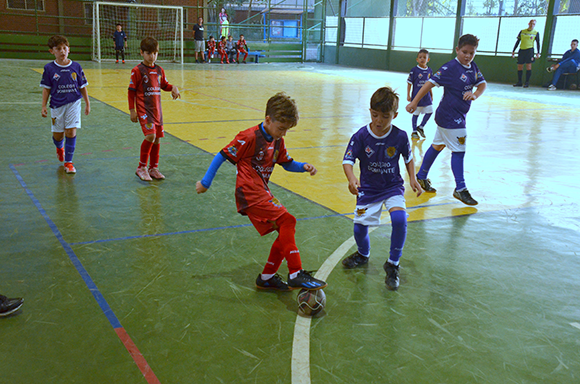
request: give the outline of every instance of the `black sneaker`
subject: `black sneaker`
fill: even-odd
[[[321,280],[317,279],[312,276],[312,271],[300,270],[296,278],[292,279],[288,276],[288,286],[292,289],[318,290],[326,287],[327,283]]]
[[[395,266],[395,265],[390,263],[386,261],[383,267],[386,273],[385,284],[386,282],[386,287],[391,290],[397,290],[399,286],[399,265]]]
[[[433,193],[436,192],[436,189],[432,187],[430,180],[431,179],[421,179],[417,178],[417,180],[420,185],[425,192],[429,192]]]
[[[411,137],[413,139],[419,140],[418,139],[420,138],[418,133],[416,132],[412,132]]]
[[[6,296],[0,295],[0,317],[7,316],[19,310],[22,305],[24,300],[21,298],[7,298]]]
[[[362,255],[357,251],[342,260],[343,267],[350,269],[355,268],[359,266],[367,264],[369,260],[369,257],[366,257]]]
[[[281,291],[290,291],[291,289],[286,282],[284,282],[279,274],[276,274],[268,280],[264,280],[261,278],[261,274],[259,274],[256,280],[256,287],[260,289],[276,290]]]
[[[527,81],[525,84],[524,82],[523,88],[528,88],[529,87],[529,83]]]
[[[424,138],[426,138],[423,127],[422,126],[418,126],[420,127],[417,127],[417,132]]]
[[[520,82],[517,83],[512,86],[515,87],[521,87],[522,85],[522,83]]]
[[[454,190],[453,197],[454,197],[462,202],[467,205],[471,205],[473,206],[478,204],[478,202],[474,199],[472,197],[467,189],[464,190],[459,192],[456,190]]]

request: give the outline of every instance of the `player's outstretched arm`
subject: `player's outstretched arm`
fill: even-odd
[[[48,117],[47,104],[49,98],[50,92],[50,90],[46,88],[43,88],[42,97],[42,101],[41,116],[44,117]]]
[[[407,112],[412,113],[416,110],[418,102],[428,93],[430,92],[435,85],[431,82],[427,81],[421,88],[410,103],[406,107]]]
[[[354,195],[358,195],[359,191],[358,190],[360,186],[360,183],[358,179],[355,175],[353,166],[349,164],[343,164],[343,169],[346,176],[349,184],[348,186],[350,193]]]
[[[179,90],[178,90],[177,86],[173,85],[172,88],[171,93],[173,100],[177,100],[176,99],[181,97],[180,94]]]
[[[418,183],[416,179],[415,172],[414,159],[410,159],[412,160],[405,164],[406,169],[409,176],[409,183],[413,191],[417,193],[417,197],[419,197],[423,192],[423,190],[419,183]]]
[[[209,188],[205,188],[202,184],[201,181],[197,181],[196,184],[196,191],[198,194],[205,193],[208,189]]]
[[[303,167],[305,171],[310,173],[311,177],[312,176],[316,175],[317,171],[317,170],[313,165],[306,163]]]
[[[202,180],[196,182],[196,191],[198,194],[206,192],[210,187],[217,172],[220,167],[226,160],[226,159],[221,153],[217,153],[205,174]]]

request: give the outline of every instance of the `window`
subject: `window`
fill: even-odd
[[[467,0],[465,12],[465,16],[538,16],[547,14],[548,0],[487,0],[483,1],[479,0]],[[579,0],[562,0],[566,2]]]
[[[9,9],[32,10],[44,11],[44,0],[7,0]]]
[[[580,0],[561,0],[558,14],[580,14]]]
[[[553,37],[552,48],[551,46],[550,54],[555,57],[560,58],[565,52],[571,48],[570,46],[572,39],[578,39],[578,26],[580,23],[580,15],[574,15],[570,16],[566,15],[567,16],[557,16],[555,20],[555,25],[556,25]]]

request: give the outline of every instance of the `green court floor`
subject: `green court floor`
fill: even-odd
[[[166,136],[162,142],[160,168],[168,178],[160,182],[141,182],[134,174],[143,137],[138,127],[129,121],[126,93],[131,66],[82,62],[88,77],[92,112],[83,118],[75,155],[76,176],[66,175],[54,152],[48,120],[40,118],[40,75],[45,62],[0,60],[0,74],[4,80],[0,101],[2,139],[0,161],[0,294],[25,297],[24,307],[14,315],[0,319],[0,383],[290,383],[294,384],[359,383],[577,383],[580,379],[580,259],[579,183],[573,170],[578,163],[580,91],[513,90],[511,86],[490,83],[485,95],[474,103],[468,117],[469,138],[465,179],[479,206],[467,207],[451,197],[454,185],[447,152],[440,156],[429,175],[439,193],[407,198],[409,216],[408,235],[401,264],[401,288],[396,292],[386,291],[382,266],[388,255],[391,228],[387,218],[371,235],[372,261],[362,270],[344,270],[338,260],[353,251],[351,214],[355,203],[342,173],[341,160],[348,137],[369,120],[368,103],[373,91],[384,84],[397,88],[401,96],[400,114],[393,123],[410,133],[410,116],[405,111],[406,74],[312,64],[264,64],[241,66],[163,65],[170,81],[183,90],[180,102],[163,97]],[[239,131],[261,122],[266,99],[283,89],[297,100],[302,119],[285,140],[291,155],[299,161],[310,161],[320,169],[315,177],[276,170],[271,184],[274,194],[298,220],[296,237],[305,269],[328,268],[327,307],[321,315],[310,320],[297,315],[296,293],[258,292],[253,285],[266,260],[274,235],[260,237],[247,218],[237,214],[234,201],[235,167],[224,163],[208,193],[198,196],[194,188],[214,156]],[[429,121],[426,140],[412,142],[417,166],[433,137],[435,122]]]

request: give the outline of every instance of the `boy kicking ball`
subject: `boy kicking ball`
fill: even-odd
[[[215,156],[203,179],[196,183],[197,194],[206,192],[210,187],[219,167],[227,160],[237,166],[237,173],[235,194],[238,213],[247,216],[261,236],[277,230],[278,236],[272,246],[268,260],[262,272],[256,279],[256,288],[283,291],[298,289],[316,290],[326,287],[327,283],[313,277],[311,273],[302,269],[300,254],[295,242],[295,230],[296,220],[272,194],[268,186],[268,182],[276,164],[280,165],[288,172],[308,172],[313,177],[317,171],[313,165],[294,161],[286,151],[284,137],[289,129],[296,125],[299,117],[297,108],[293,99],[283,93],[279,93],[268,99],[264,122],[241,132]],[[283,259],[286,259],[289,272],[287,283],[277,272]]]

